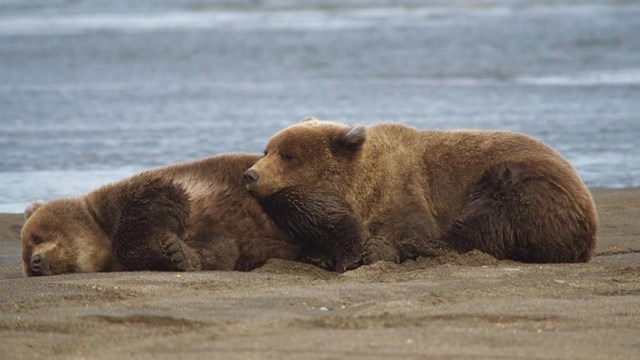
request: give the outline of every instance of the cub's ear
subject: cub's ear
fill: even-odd
[[[34,201],[27,205],[24,211],[24,216],[25,220],[31,217],[36,210],[45,203],[45,202],[41,200],[36,200],[38,201]]]
[[[352,154],[358,151],[362,146],[366,140],[366,127],[361,125],[358,125],[342,130],[335,135],[332,140],[332,145],[334,152]]]

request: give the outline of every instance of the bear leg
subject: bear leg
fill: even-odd
[[[589,210],[582,207],[563,186],[526,163],[514,163],[510,162],[498,165],[487,171],[471,193],[468,204],[462,209],[460,216],[450,224],[443,238],[453,249],[462,252],[478,249],[499,259],[511,259],[526,262],[579,262],[588,261],[595,245],[595,220]]]
[[[421,206],[418,202],[408,197],[400,208],[395,208],[378,217],[379,221],[372,221],[368,226],[371,237],[367,239],[367,259],[368,263],[382,260],[400,263],[410,259],[415,259],[419,256],[437,256],[442,254],[446,249],[439,236],[435,222],[425,206]]]
[[[356,268],[362,264],[364,252],[363,247],[365,236],[365,232],[361,223],[352,212],[348,203],[340,198],[316,189],[300,187],[291,187],[282,190],[266,198],[259,199],[260,204],[278,226],[295,240],[300,242],[303,248],[315,249],[320,253],[318,258],[328,257],[333,258],[334,270],[340,272]],[[308,254],[302,254],[308,259],[315,257]]]
[[[183,188],[165,179],[148,179],[142,178],[133,183],[123,197],[122,202],[122,209],[113,236],[113,246],[116,256],[126,270],[173,270],[174,266],[173,261],[163,253],[160,242],[173,237],[178,239],[184,234],[190,211],[188,198]]]

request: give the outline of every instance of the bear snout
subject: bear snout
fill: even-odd
[[[29,267],[33,275],[42,275],[43,271],[43,262],[42,257],[38,254],[34,254],[31,258],[30,260]]]
[[[256,170],[250,169],[246,171],[245,171],[243,176],[245,185],[249,185],[256,182],[259,178],[259,175]]]

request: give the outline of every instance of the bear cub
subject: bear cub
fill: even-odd
[[[311,245],[307,246],[280,229],[265,213],[260,205],[247,191],[242,179],[243,172],[260,158],[257,154],[227,154],[196,161],[154,169],[103,187],[82,196],[53,200],[46,203],[34,203],[25,210],[26,221],[21,232],[23,265],[28,276],[83,272],[139,270],[168,270],[183,271],[206,270],[250,270],[260,265],[270,258],[309,261],[332,268],[333,260],[327,260]]]

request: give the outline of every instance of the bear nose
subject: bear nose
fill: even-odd
[[[29,266],[31,270],[34,274],[38,275],[42,274],[43,269],[42,266],[42,259],[40,255],[36,254],[31,257]]]
[[[246,171],[245,171],[243,176],[245,184],[247,185],[251,184],[255,182],[259,179],[259,175],[255,170],[251,169],[250,169]]]

